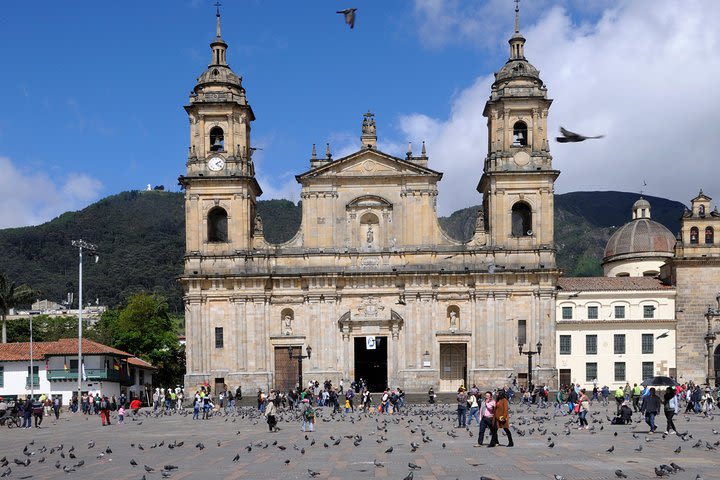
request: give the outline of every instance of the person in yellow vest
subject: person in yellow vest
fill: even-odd
[[[642,389],[636,382],[632,390],[632,400],[634,412],[638,412],[640,410],[639,403],[642,393]]]
[[[620,415],[620,410],[623,403],[625,399],[625,395],[623,387],[619,386],[618,386],[614,394],[615,399],[617,404],[617,414]]]

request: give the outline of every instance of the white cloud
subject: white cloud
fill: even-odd
[[[720,19],[720,4],[664,0],[648,3],[628,0],[608,9],[594,22],[575,24],[563,8],[557,7],[545,11],[536,23],[522,29],[527,41],[525,53],[529,61],[539,69],[554,102],[549,117],[549,136],[554,137],[561,124],[571,130],[589,134],[606,133],[606,139],[561,145],[551,141],[554,166],[563,172],[556,184],[557,193],[579,190],[612,190],[639,191],[646,180],[648,194],[689,202],[701,187],[711,196],[720,201],[715,170],[717,153],[720,149],[720,136],[716,132],[716,112],[720,104],[715,83],[720,74],[720,32],[713,27]],[[487,130],[482,111],[489,94],[493,75],[482,76],[453,99],[450,118],[434,119],[417,112],[402,117],[399,124],[406,138],[423,138],[427,140],[431,168],[446,172],[440,187],[439,206],[441,215],[480,202],[480,196],[475,191],[487,150]],[[417,0],[416,5],[435,8],[437,3],[457,7],[457,1]],[[476,12],[473,18],[489,22]],[[465,10],[451,10],[455,14],[467,14]]]
[[[0,157],[0,171],[4,172],[0,178],[0,191],[4,193],[0,197],[0,228],[35,225],[48,221],[62,213],[84,207],[90,202],[99,198],[102,186],[101,182],[84,174],[69,173],[61,178],[52,178],[44,173],[29,173],[17,168],[9,158]]]

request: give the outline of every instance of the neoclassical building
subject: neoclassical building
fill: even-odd
[[[483,199],[472,238],[465,242],[450,238],[438,224],[436,202],[442,173],[433,169],[424,145],[418,156],[409,151],[403,159],[379,150],[374,114],[364,114],[357,151],[343,158],[333,159],[328,145],[323,156],[313,148],[308,170],[295,176],[301,186],[302,222],[297,234],[285,244],[271,244],[264,238],[262,220],[256,215],[256,203],[262,192],[254,173],[250,127],[255,118],[240,77],[229,67],[218,13],[211,63],[197,81],[186,109],[190,123],[190,147],[185,172],[179,179],[185,191],[186,225],[185,269],[181,279],[186,301],[187,371],[185,386],[191,388],[203,383],[241,385],[246,389],[295,386],[299,362],[288,353],[313,352],[302,364],[304,379],[366,379],[373,390],[400,385],[408,391],[452,391],[469,382],[487,386],[504,384],[514,372],[526,372],[527,358],[518,354],[518,343],[528,348],[542,341],[544,354],[535,358],[534,378],[550,382],[555,374],[555,302],[557,278],[553,224],[553,189],[559,171],[553,169],[547,138],[547,117],[551,102],[537,69],[527,61],[517,19],[508,61],[496,74],[483,115],[487,117],[488,151],[485,159],[478,158],[478,190]]]

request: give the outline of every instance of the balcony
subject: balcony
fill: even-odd
[[[32,378],[32,385],[34,389],[38,389],[40,385],[39,375],[33,375]],[[31,377],[27,375],[26,380],[26,388],[28,391],[31,387]]]
[[[121,375],[120,371],[112,369],[89,369],[85,368],[85,373],[88,381],[108,381],[121,382]],[[47,377],[49,381],[76,381],[78,377],[78,369],[70,369],[68,370],[60,369],[58,370],[47,370]]]

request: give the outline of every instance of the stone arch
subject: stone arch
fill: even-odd
[[[706,245],[710,245],[714,244],[714,231],[713,227],[709,226],[708,225],[705,229],[705,243]]]
[[[512,206],[511,216],[512,236],[516,237],[531,236],[533,235],[532,208],[526,201],[519,201]]]
[[[221,207],[217,206],[210,209],[207,215],[207,241],[213,243],[221,243],[228,242],[228,215],[226,210]]]
[[[690,230],[690,244],[698,244],[699,242],[699,231],[698,227],[693,226]]]
[[[513,126],[513,141],[512,146],[516,147],[528,145],[528,129],[527,124],[523,121],[517,121]]]
[[[380,223],[379,218],[374,212],[365,212],[360,218],[360,229],[361,237],[360,239],[361,245],[372,246],[377,244],[379,236],[379,231]]]
[[[210,145],[210,152],[216,152],[225,151],[224,145],[225,143],[224,133],[223,129],[219,126],[215,126],[210,129],[209,135]]]

